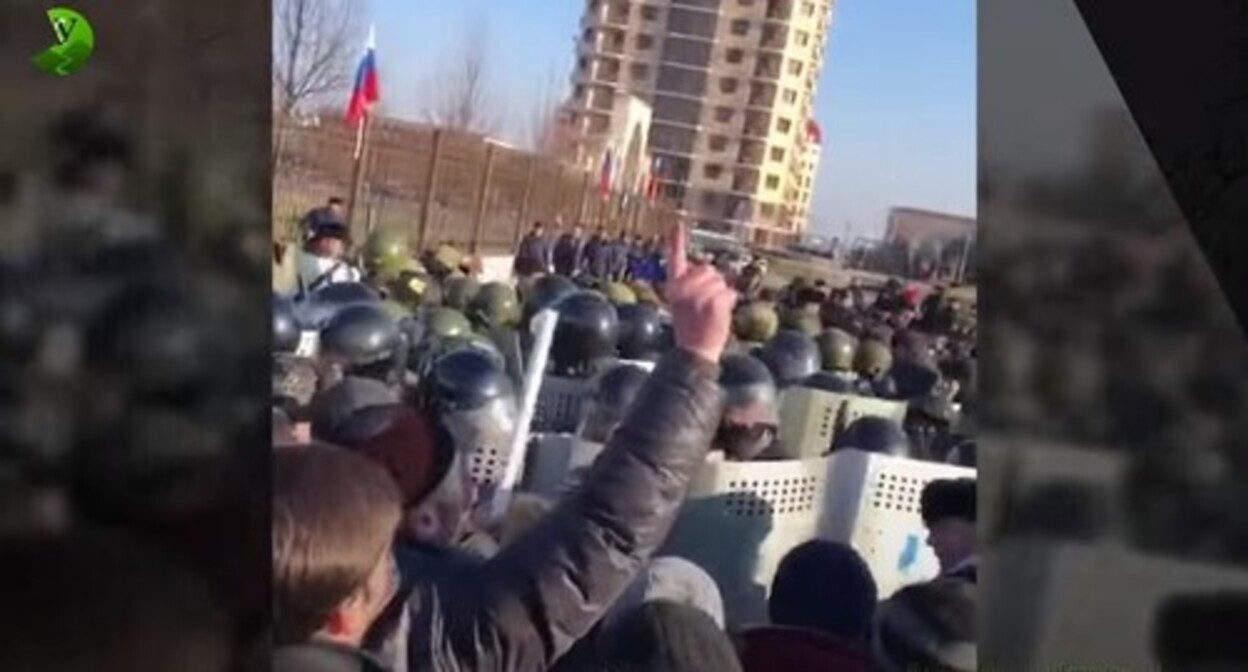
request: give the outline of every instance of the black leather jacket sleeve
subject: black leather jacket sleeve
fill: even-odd
[[[540,524],[481,567],[412,593],[408,670],[534,672],[547,669],[597,622],[668,535],[694,474],[703,463],[720,418],[722,400],[716,380],[718,366],[678,350],[661,361],[639,395],[636,405],[587,474],[580,488],[564,499]]]

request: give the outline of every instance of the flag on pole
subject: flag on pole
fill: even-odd
[[[603,199],[608,198],[614,186],[615,176],[617,169],[617,163],[614,152],[611,148],[607,148],[604,154],[599,183],[600,193]]]
[[[366,47],[357,70],[355,81],[347,112],[347,121],[352,124],[362,124],[371,106],[379,101],[380,95],[375,48],[375,29],[370,27]]]
[[[648,176],[646,188],[646,197],[652,201],[657,198],[659,191],[659,179],[662,169],[662,159],[656,157],[653,162],[650,170]]]

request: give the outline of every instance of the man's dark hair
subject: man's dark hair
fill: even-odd
[[[868,566],[859,554],[851,546],[826,540],[813,540],[794,548],[781,562],[777,570],[768,604],[770,620],[775,625],[808,628],[858,643],[864,642],[869,632],[878,596],[878,589]]]
[[[973,478],[955,479],[940,479],[929,482],[923,489],[920,500],[921,515],[925,525],[930,526],[944,519],[954,518],[973,523],[977,521],[977,484]]]
[[[275,641],[279,644],[305,642],[327,622],[333,611],[364,585],[388,548],[400,518],[400,496],[397,486],[381,466],[364,457],[325,443],[277,449],[274,456],[272,524]]]
[[[328,199],[328,205],[333,206],[342,206],[346,204],[343,198],[335,196]]]

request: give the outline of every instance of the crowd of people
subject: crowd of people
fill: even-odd
[[[973,308],[942,289],[930,291],[895,280],[878,287],[836,287],[799,278],[777,287],[761,257],[738,270],[689,253],[684,232],[648,241],[600,230],[586,239],[582,227],[534,227],[516,249],[515,282],[481,282],[471,261],[445,244],[414,259],[403,236],[376,231],[353,250],[359,265],[349,264],[350,235],[330,205],[309,217],[298,288],[275,298],[273,550],[277,670],[334,670],[791,671],[975,670],[976,492],[974,479],[934,480],[921,492],[921,517],[941,575],[881,596],[872,568],[850,544],[814,538],[790,550],[767,590],[767,623],[730,623],[723,595],[732,590],[689,559],[663,554],[671,530],[679,523],[691,483],[711,452],[736,461],[800,459],[851,450],[974,467],[975,322]],[[500,514],[489,505],[508,495],[473,477],[483,454],[500,455],[518,426],[523,353],[532,346],[531,321],[545,308],[558,313],[548,375],[584,380],[589,391],[575,423],[531,429],[573,434],[601,448],[590,463],[570,472],[555,498],[518,492]],[[838,418],[833,441],[814,455],[799,454],[780,428],[779,410],[787,390],[800,387],[898,402],[907,408],[904,423],[882,417]],[[314,351],[303,334],[318,334]]]

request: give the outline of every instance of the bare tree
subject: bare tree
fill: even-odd
[[[566,153],[570,130],[563,117],[563,109],[564,101],[559,92],[558,77],[552,72],[548,77],[534,105],[531,118],[527,129],[529,148],[536,153],[551,156],[560,156]]]
[[[429,88],[431,95],[425,114],[426,120],[430,123],[453,130],[488,135],[498,131],[500,124],[492,109],[491,82],[487,26],[483,20],[478,22],[467,33],[461,52],[434,81]]]
[[[274,108],[285,117],[297,112],[301,106],[326,94],[345,90],[350,86],[355,57],[360,47],[359,0],[274,0]]]

